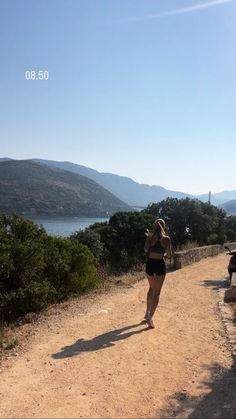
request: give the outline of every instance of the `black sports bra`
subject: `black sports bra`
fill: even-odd
[[[157,239],[157,240],[154,245],[150,245],[149,252],[153,252],[163,254],[164,256],[165,251],[166,251],[164,247],[161,245],[160,240],[161,239]]]

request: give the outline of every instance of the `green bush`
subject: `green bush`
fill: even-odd
[[[101,241],[101,235],[96,231],[92,229],[88,228],[84,229],[86,230],[81,230],[72,234],[70,237],[72,241],[77,241],[87,246],[90,250],[94,256],[97,262],[101,261],[103,256],[104,249],[104,245]]]
[[[76,241],[71,240],[67,238],[50,237],[43,228],[36,225],[30,221],[17,216],[0,216],[0,311],[1,319],[8,321],[13,320],[19,316],[31,311],[39,311],[54,302],[60,301],[70,296],[74,296],[85,292],[98,285],[98,277],[96,273],[95,259],[88,247]]]
[[[227,241],[236,241],[236,216],[230,216],[226,218],[225,223],[225,232],[227,239]]]
[[[82,293],[90,289],[98,284],[98,279],[96,274],[95,259],[90,250],[84,245],[76,241],[65,238],[53,237],[47,237],[47,254],[45,258],[46,262],[45,274],[51,285],[57,289],[58,298],[63,299],[70,295],[75,295],[79,292]]]
[[[155,219],[156,218],[152,215],[134,211],[136,212],[117,212],[111,217],[108,223],[97,223],[89,227],[89,230],[97,232],[100,236],[100,241],[103,243],[104,247],[101,260],[103,265],[110,268],[114,272],[126,271],[135,265],[145,261],[145,257],[143,249],[145,241],[145,232],[147,228],[151,228]]]
[[[189,250],[195,248],[199,246],[197,242],[193,242],[189,241],[190,242],[187,242],[184,244],[180,246],[177,246],[175,250],[178,251],[182,251]]]
[[[218,238],[218,234],[214,233],[213,233],[209,235],[207,239],[207,244],[211,245],[216,244],[218,244],[219,243]]]

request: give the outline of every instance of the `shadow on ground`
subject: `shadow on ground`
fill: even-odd
[[[205,419],[215,418],[226,419],[236,419],[236,359],[234,359],[231,368],[228,370],[218,364],[214,364],[210,366],[206,366],[204,367],[210,371],[211,377],[208,382],[201,383],[208,389],[208,393],[201,398],[192,396],[185,391],[174,394],[166,411],[162,411],[163,418],[174,418]]]
[[[225,279],[210,279],[202,281],[201,284],[207,287],[210,287],[214,289],[215,290],[217,290],[221,288],[227,288],[229,287],[229,283],[228,279],[224,278]]]
[[[143,329],[134,330],[124,333],[129,330],[137,327],[141,325],[147,325],[144,321],[139,323],[123,327],[100,335],[88,340],[81,338],[71,345],[63,347],[59,352],[52,354],[52,358],[56,359],[60,359],[74,356],[78,355],[82,352],[86,352],[95,351],[113,346],[115,341],[126,339],[135,334],[138,334],[151,329],[149,327],[141,328]]]
[[[230,283],[229,278],[225,278],[225,279],[218,280],[212,279],[205,280],[201,282],[201,285],[208,287],[210,287],[216,290],[223,288],[228,289],[230,288]],[[233,314],[233,319],[232,317],[233,324],[236,324],[236,303],[229,303],[229,304],[231,307]]]

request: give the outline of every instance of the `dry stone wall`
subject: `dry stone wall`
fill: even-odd
[[[216,256],[221,253],[226,252],[224,246],[226,246],[230,248],[230,250],[236,249],[236,242],[232,242],[234,243],[225,243],[224,245],[220,245],[218,244],[200,247],[194,248],[187,250],[183,251],[175,252],[174,257],[174,268],[176,269],[180,269],[195,262],[197,262],[204,258]]]

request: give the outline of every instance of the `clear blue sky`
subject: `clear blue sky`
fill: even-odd
[[[235,167],[236,153],[236,1],[217,0],[0,0],[0,50],[1,56],[0,79],[0,155],[19,159],[37,157],[58,160],[66,160],[97,169],[131,177],[141,183],[158,184],[170,189],[192,193],[215,192],[227,189],[236,189]],[[49,70],[49,81],[27,81],[24,76],[25,70]]]

